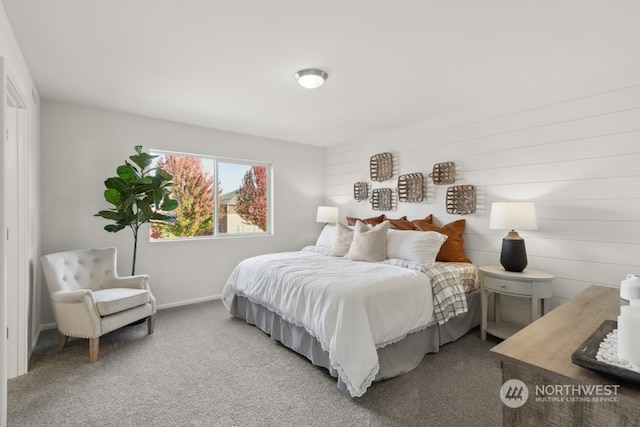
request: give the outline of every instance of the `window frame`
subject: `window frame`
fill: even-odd
[[[157,149],[150,149],[149,154],[159,156],[168,155],[188,157],[193,157],[213,162],[213,228],[213,234],[209,236],[199,236],[187,237],[165,238],[155,239],[151,237],[151,227],[149,227],[149,241],[153,243],[158,242],[169,242],[236,238],[273,236],[274,213],[273,204],[273,164],[269,162],[234,158],[174,151]],[[261,232],[223,233],[219,232],[219,220],[218,216],[219,204],[219,200],[218,193],[221,186],[219,182],[219,163],[245,165],[250,167],[255,166],[266,167],[266,183],[267,213],[266,230]]]

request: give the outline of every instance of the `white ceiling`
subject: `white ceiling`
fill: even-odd
[[[321,146],[335,144],[422,121],[459,114],[485,118],[640,83],[640,2],[636,0],[347,0],[314,2],[283,0],[1,0],[41,98],[71,102],[208,127]],[[293,78],[295,72],[304,68],[321,68],[330,74],[325,86],[315,90],[302,89]]]

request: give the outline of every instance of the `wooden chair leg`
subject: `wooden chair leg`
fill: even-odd
[[[99,348],[99,339],[101,338],[97,337],[99,338],[90,338],[89,341],[89,362],[92,363],[96,362],[98,360]]]
[[[155,321],[155,315],[152,315],[147,318],[148,328],[148,334],[152,334],[154,333]]]
[[[57,350],[59,351],[63,349],[67,342],[68,338],[68,336],[61,334],[60,334],[58,347]]]

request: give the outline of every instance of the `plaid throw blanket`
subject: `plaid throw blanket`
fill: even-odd
[[[431,279],[435,318],[438,324],[443,324],[451,318],[468,311],[466,293],[479,288],[479,275],[477,267],[471,263],[451,262],[437,262],[428,266],[420,263],[397,259],[388,259],[380,262],[383,263],[421,271]],[[327,253],[326,249],[313,246],[306,246],[303,251],[322,253]]]
[[[473,264],[467,263],[454,263],[436,262],[435,264],[427,266],[423,264],[397,259],[386,259],[383,263],[389,264],[420,271],[426,274],[431,279],[434,305],[434,313],[438,324],[443,324],[448,320],[460,314],[467,312],[468,308],[467,306],[466,293],[478,288],[479,280],[477,268]]]

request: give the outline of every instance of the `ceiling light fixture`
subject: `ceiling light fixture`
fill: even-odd
[[[318,69],[304,69],[295,73],[295,77],[298,81],[300,85],[308,89],[314,89],[319,87],[323,85],[325,81],[328,77],[328,75],[325,71]]]

